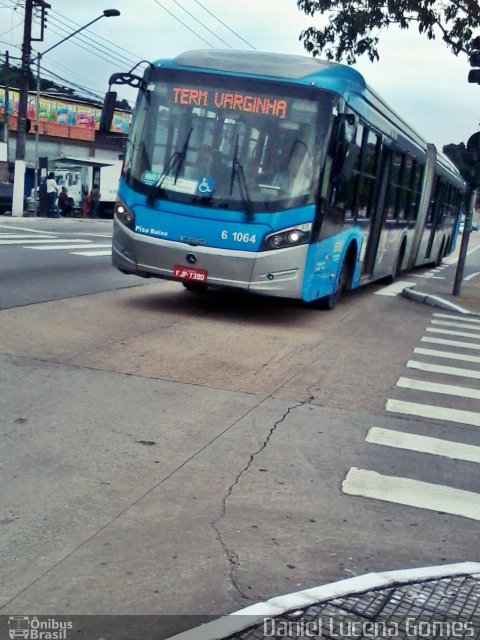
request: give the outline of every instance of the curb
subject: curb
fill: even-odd
[[[419,291],[415,291],[415,285],[411,287],[407,287],[402,290],[402,296],[416,302],[420,302],[435,307],[465,315],[479,317],[480,313],[473,312],[438,296]]]
[[[290,611],[309,607],[335,598],[361,594],[374,589],[379,589],[387,587],[464,575],[469,575],[480,578],[480,563],[469,562],[455,564],[366,574],[316,587],[272,598],[264,602],[257,603],[205,624],[199,627],[193,628],[169,638],[168,640],[221,640],[259,624],[263,623],[266,617],[278,617]]]

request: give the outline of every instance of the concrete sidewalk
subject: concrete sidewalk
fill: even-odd
[[[266,602],[256,604],[214,621],[174,636],[174,640],[262,640],[269,637],[286,638],[402,638],[429,639],[478,638],[480,633],[480,563],[467,563],[369,574],[270,599]]]
[[[419,284],[407,287],[403,290],[403,295],[409,299],[459,314],[480,316],[480,273],[470,273],[465,269],[464,277],[461,283],[459,295],[454,296],[452,292],[458,255],[458,248],[452,256],[448,257],[440,267],[421,274],[410,273],[409,276],[416,276]],[[480,251],[480,233],[474,233],[470,238],[468,255]]]

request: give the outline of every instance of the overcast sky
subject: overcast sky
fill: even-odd
[[[299,38],[300,31],[312,24],[312,20],[299,11],[294,0],[156,0],[49,0],[51,7],[45,42],[33,44],[37,51],[43,51],[63,38],[69,32],[88,23],[108,8],[117,8],[121,13],[120,17],[103,18],[81,35],[93,46],[97,47],[96,54],[81,48],[76,38],[62,44],[44,57],[42,63],[45,68],[74,83],[102,94],[107,90],[109,74],[131,68],[132,62],[140,59],[153,60],[164,57],[173,57],[184,50],[215,47],[251,48],[233,32],[258,50],[307,55]],[[466,142],[469,136],[479,129],[480,113],[480,85],[470,85],[467,81],[469,66],[466,56],[455,57],[440,40],[431,43],[412,31],[391,31],[382,36],[379,62],[370,63],[366,57],[360,59],[355,66],[378,93],[425,138],[440,147],[449,143]],[[0,49],[9,51],[11,55],[19,55],[23,24],[23,0],[0,0]],[[233,31],[226,28],[212,16],[217,17]],[[121,63],[123,55],[128,61]]]

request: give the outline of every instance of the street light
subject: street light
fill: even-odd
[[[38,180],[39,166],[39,121],[40,99],[40,66],[41,60],[44,55],[90,26],[99,20],[105,17],[116,17],[120,15],[120,11],[116,9],[105,9],[102,14],[78,29],[44,51],[37,54],[36,59],[36,104],[35,127],[35,176],[34,199],[34,206],[35,216],[38,216],[38,188],[39,184]]]

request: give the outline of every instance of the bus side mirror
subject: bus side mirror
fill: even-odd
[[[116,104],[117,100],[117,93],[112,91],[108,91],[105,96],[103,105],[101,115],[98,132],[101,133],[109,133],[111,129]]]

